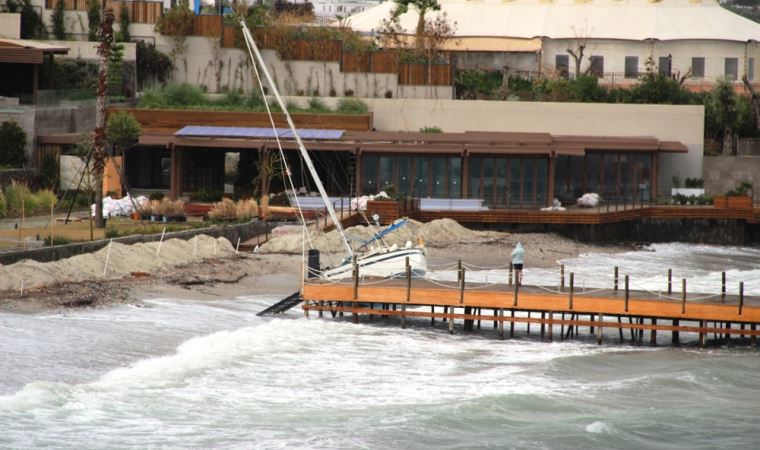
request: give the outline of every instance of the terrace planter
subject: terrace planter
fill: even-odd
[[[727,197],[724,195],[716,195],[714,196],[713,197],[713,206],[716,208],[726,208],[728,207],[727,202]]]
[[[752,198],[748,196],[727,196],[726,199],[727,203],[727,207],[731,209],[752,209]]]
[[[376,213],[379,217],[379,222],[383,225],[388,225],[392,223],[396,220],[402,217],[407,216],[419,210],[419,199],[409,199],[407,200],[372,200],[367,202],[367,208],[368,216],[371,217]]]

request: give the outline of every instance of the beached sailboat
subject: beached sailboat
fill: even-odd
[[[304,145],[273,79],[259,50],[245,22],[241,18],[241,25],[245,42],[249,51],[261,90],[263,96],[263,84],[256,68],[257,64],[263,73],[274,97],[285,116],[290,130],[305,164],[317,188],[326,209],[340,236],[347,255],[339,265],[324,271],[319,274],[322,278],[333,279],[347,278],[354,275],[354,268],[358,269],[358,275],[363,276],[387,277],[404,274],[408,265],[413,274],[423,274],[427,271],[427,267],[424,244],[421,242],[416,245],[408,241],[402,248],[396,245],[388,246],[382,241],[382,234],[377,238],[372,240],[377,244],[366,252],[355,251],[352,247],[337,216],[310,157]],[[280,151],[279,136],[272,120],[273,127]],[[300,210],[295,193],[295,188],[291,185],[296,202],[296,208]],[[306,223],[301,213],[302,226],[306,227]],[[271,112],[267,104],[267,111],[272,119]]]

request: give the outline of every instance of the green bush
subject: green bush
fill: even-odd
[[[362,101],[358,99],[352,98],[343,98],[338,103],[336,111],[343,114],[364,114],[368,112],[368,106]]]
[[[68,238],[64,236],[58,235],[54,235],[52,239],[52,245],[55,246],[60,245],[64,245],[68,244],[72,242],[71,239]],[[45,236],[44,241],[44,246],[51,246],[51,241],[49,234],[48,236]]]
[[[331,112],[331,109],[320,99],[316,97],[311,97],[308,103],[308,111],[315,113],[324,113]]]
[[[163,93],[166,97],[167,106],[174,107],[201,105],[207,102],[202,91],[199,87],[186,83],[175,83],[166,86],[163,91]]]
[[[442,131],[440,127],[434,126],[426,126],[419,129],[419,132],[424,133],[432,133],[436,134],[438,133],[442,133]]]
[[[88,41],[92,42],[97,41],[97,34],[100,24],[101,15],[100,4],[100,0],[89,0],[88,7],[87,15],[88,21]]]
[[[31,191],[27,185],[13,181],[5,190],[5,198],[7,205],[7,210],[9,215],[20,216],[23,210],[27,216],[31,210],[36,209],[36,202],[32,200],[32,195]]]
[[[58,200],[56,195],[54,192],[47,189],[44,189],[32,194],[32,204],[35,205],[35,209],[29,210],[33,213],[49,213],[52,207],[56,205]]]
[[[14,121],[7,121],[0,123],[0,166],[21,167],[26,163],[26,157],[25,148],[27,141],[27,136],[23,129]]]
[[[140,88],[149,80],[156,80],[163,85],[170,77],[173,66],[171,59],[165,54],[156,48],[155,44],[149,44],[142,41],[138,41],[136,47],[136,61],[138,81]]]
[[[66,38],[64,18],[65,4],[63,0],[57,0],[54,7],[53,13],[51,17],[53,32],[54,37],[59,40],[65,40]]]
[[[5,197],[5,195],[2,190],[1,188],[0,191],[0,218],[3,218],[7,216],[7,205]]]
[[[105,135],[107,143],[117,149],[123,150],[135,145],[138,141],[141,130],[141,126],[130,112],[123,111],[118,111],[109,115],[106,125]]]

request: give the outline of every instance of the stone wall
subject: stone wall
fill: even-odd
[[[705,191],[706,195],[721,195],[734,188],[740,183],[746,181],[760,188],[760,157],[754,156],[704,156],[704,163],[703,176]],[[759,195],[754,196],[760,200]]]

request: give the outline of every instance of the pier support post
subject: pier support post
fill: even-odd
[[[548,317],[549,321],[548,326],[548,338],[550,342],[553,340],[553,322],[552,324],[553,318],[553,312],[548,312],[549,316]]]
[[[699,323],[700,331],[698,340],[700,347],[705,347],[706,340],[705,338],[705,334],[703,329],[705,325],[705,321],[700,319]]]
[[[683,278],[682,281],[682,292],[681,313],[685,315],[686,303],[686,294],[687,296],[686,289],[687,283],[685,278]]]
[[[449,334],[454,334],[454,320],[453,318],[454,308],[452,305],[448,310],[449,317],[448,318],[448,328]]]
[[[510,323],[510,338],[514,338],[515,323],[514,319],[515,315],[515,311],[511,309],[510,314],[512,319]]]
[[[599,320],[599,324],[597,328],[597,344],[602,346],[603,342],[603,328],[602,324],[604,320],[604,318],[603,314],[599,314],[598,316]]]
[[[750,344],[752,347],[756,347],[757,345],[757,336],[754,334],[752,334],[750,338]],[[755,325],[754,323],[750,325],[750,330],[754,332],[755,330],[756,332],[756,323]]]
[[[624,334],[622,326],[622,321],[620,316],[617,317],[619,318],[617,318],[619,326],[618,325],[619,335],[620,344],[623,344],[624,342]]]
[[[504,322],[503,320],[504,316],[503,312],[505,311],[501,308],[499,308],[498,311],[498,316],[501,320],[498,321],[498,332],[500,339],[504,339]],[[496,313],[496,309],[494,312]]]
[[[657,346],[657,333],[656,329],[653,328],[650,333],[650,344],[653,348]],[[657,319],[652,317],[651,322],[653,326],[657,324]]]
[[[433,315],[435,312],[434,306],[432,304],[431,307],[431,327],[434,327],[435,320],[435,316]]]
[[[739,283],[739,296],[738,313],[741,317],[743,311],[744,295],[744,283],[743,281]]]
[[[546,313],[542,311],[541,314],[541,322],[540,331],[541,339],[543,340],[545,337],[545,319]]]
[[[624,282],[625,291],[624,292],[624,311],[628,313],[629,297],[629,275],[625,275]]]
[[[679,346],[680,344],[680,340],[679,331],[675,330],[673,331],[672,332],[672,337],[671,341],[673,346]],[[672,326],[674,327],[678,327],[680,326],[680,322],[677,318],[672,321]]]

